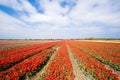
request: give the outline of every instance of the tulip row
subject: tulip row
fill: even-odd
[[[8,57],[9,56],[19,54],[23,52],[30,51],[28,50],[36,49],[42,47],[46,45],[47,47],[47,45],[51,45],[52,44],[56,42],[54,42],[52,43],[46,43],[33,45],[24,47],[18,48],[7,50],[1,50],[0,53],[0,58]]]
[[[74,46],[72,45],[74,44],[69,43],[69,45],[71,49],[72,50],[74,55],[78,62],[80,69],[84,71],[86,75],[89,75],[94,76],[92,77],[96,79],[94,80],[119,80],[118,75],[119,74],[115,73],[111,70],[106,68],[105,65],[100,62],[94,58],[84,52],[80,50]]]
[[[106,64],[107,64],[113,68],[119,71],[120,71],[120,61],[119,63],[120,59],[120,56],[119,52],[120,54],[119,50],[120,52],[120,47],[117,46],[119,46],[119,42],[118,44],[116,43],[105,43],[91,42],[81,42],[77,41],[79,42],[75,41],[77,42],[71,42],[74,44],[79,48],[81,49],[90,55],[96,58],[100,61]],[[112,48],[114,49],[111,49]]]
[[[98,42],[87,42],[83,41],[85,42],[76,41],[82,48],[84,46],[86,49],[88,47],[92,49],[92,48],[99,51],[101,50],[103,53],[116,58],[119,57],[120,57],[120,53],[119,55],[120,51],[120,43],[112,43]]]
[[[20,62],[26,59],[27,58],[28,58],[38,53],[43,50],[51,47],[59,43],[50,43],[52,44],[47,44],[43,46],[38,47],[40,48],[33,49],[25,52],[19,53],[21,54],[12,55],[8,57],[6,57],[2,59],[0,59],[0,71],[3,71],[7,69]]]
[[[37,44],[43,43],[45,42],[37,41],[0,41],[0,50],[9,50],[10,49],[23,47]]]
[[[54,51],[53,49],[44,49],[44,50],[37,54],[33,56],[28,58],[29,59],[25,59],[25,60],[18,64],[17,64],[11,68],[5,71],[0,72],[0,80],[15,80],[22,79],[23,76],[27,76],[33,73],[38,70],[38,67],[40,69],[46,61],[49,57],[50,59],[50,57]]]
[[[64,42],[58,51],[56,55],[55,53],[55,55],[51,61],[49,63],[44,72],[44,73],[41,74],[39,78],[41,80],[73,80],[74,75],[73,77],[72,66],[71,61],[70,61],[68,53],[67,48],[65,43]]]

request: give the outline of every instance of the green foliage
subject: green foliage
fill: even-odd
[[[69,78],[67,79],[70,79],[70,75],[69,75],[65,77]]]

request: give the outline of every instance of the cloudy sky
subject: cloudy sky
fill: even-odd
[[[57,38],[79,38],[94,37],[113,38],[120,38],[120,0],[0,0],[0,39],[25,39],[30,38],[37,39],[41,38],[43,39],[52,38],[56,39]]]

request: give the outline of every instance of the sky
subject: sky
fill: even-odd
[[[103,38],[120,38],[120,0],[0,0],[0,39],[61,39],[80,38],[86,38],[90,37]]]

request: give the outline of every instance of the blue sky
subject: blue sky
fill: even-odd
[[[55,39],[60,38],[64,39],[71,38],[84,38],[89,37],[108,38],[120,38],[120,1],[118,0],[0,0],[0,39],[26,39],[30,38],[37,39],[47,39],[51,38]]]

